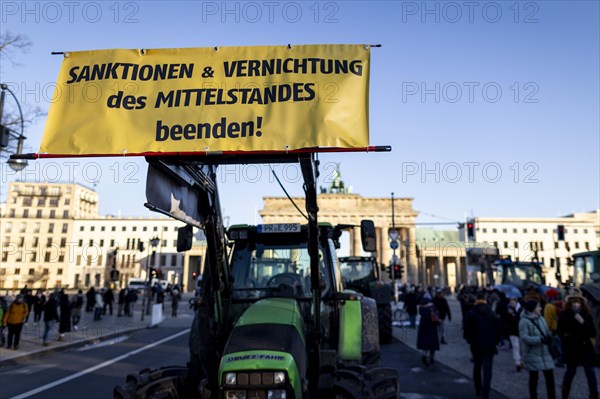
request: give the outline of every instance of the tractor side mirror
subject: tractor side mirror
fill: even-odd
[[[180,252],[188,251],[192,248],[193,234],[193,228],[190,224],[182,227],[178,228],[177,241],[177,251]]]
[[[376,234],[374,222],[371,220],[361,220],[361,238],[363,250],[366,252],[376,252]]]
[[[600,283],[600,272],[593,272],[595,273],[591,273],[590,276],[591,281],[595,283]]]

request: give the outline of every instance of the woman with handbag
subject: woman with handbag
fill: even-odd
[[[595,327],[590,312],[586,305],[585,299],[579,294],[567,296],[566,300],[565,309],[560,313],[558,324],[558,334],[562,341],[563,349],[563,361],[567,366],[562,385],[562,395],[563,399],[568,399],[572,382],[578,366],[583,366],[588,385],[590,399],[598,399],[598,386],[594,368],[595,355],[593,346],[591,340],[596,334]]]
[[[539,371],[543,372],[545,380],[548,399],[555,399],[554,362],[550,352],[549,346],[552,341],[551,334],[544,319],[541,315],[541,307],[537,301],[533,300],[528,300],[523,305],[525,310],[519,322],[519,334],[524,346],[524,351],[523,360],[525,369],[529,371],[529,393],[531,399],[537,399],[537,388]]]
[[[422,354],[422,360],[426,367],[435,363],[435,351],[440,350],[440,343],[438,335],[438,327],[441,321],[437,311],[432,302],[432,299],[429,293],[425,292],[422,298],[419,309],[420,318],[417,335],[417,349],[421,350]]]

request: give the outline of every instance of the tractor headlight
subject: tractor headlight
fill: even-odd
[[[230,372],[231,373],[226,373],[225,378],[225,384],[228,385],[236,385],[237,382],[236,373]]]
[[[281,372],[275,372],[274,375],[274,383],[277,384],[284,383],[285,381],[285,373],[280,371]]]
[[[225,392],[226,396],[226,399],[246,399],[246,391],[242,390],[237,390],[233,391],[227,391]]]
[[[284,390],[268,390],[267,397],[267,399],[286,399],[286,391]]]

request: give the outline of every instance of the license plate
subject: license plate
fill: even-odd
[[[301,231],[301,224],[262,224],[257,226],[257,233],[296,233]]]

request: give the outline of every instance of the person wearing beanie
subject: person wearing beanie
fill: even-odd
[[[499,344],[502,333],[502,324],[500,318],[487,302],[485,292],[479,292],[476,297],[475,305],[468,313],[465,321],[464,332],[464,336],[469,344],[473,359],[473,377],[476,394],[481,395],[483,399],[488,399],[490,395],[492,374],[493,357],[497,352],[497,345]]]
[[[529,395],[531,399],[537,399],[537,389],[539,374],[541,370],[545,379],[547,395],[548,399],[555,399],[554,362],[548,347],[552,339],[551,334],[545,321],[541,314],[541,307],[538,301],[530,299],[524,302],[523,306],[525,310],[519,322],[519,334],[524,347],[524,353],[523,360],[525,369],[529,371]]]
[[[563,399],[567,399],[569,397],[571,385],[578,366],[583,367],[588,386],[590,399],[598,399],[599,395],[598,390],[598,385],[594,369],[595,353],[591,339],[596,336],[596,328],[589,310],[586,305],[585,299],[581,296],[576,294],[567,297],[564,311],[560,313],[558,324],[558,334],[562,341],[564,350],[563,359],[567,366],[567,369],[561,387]]]

